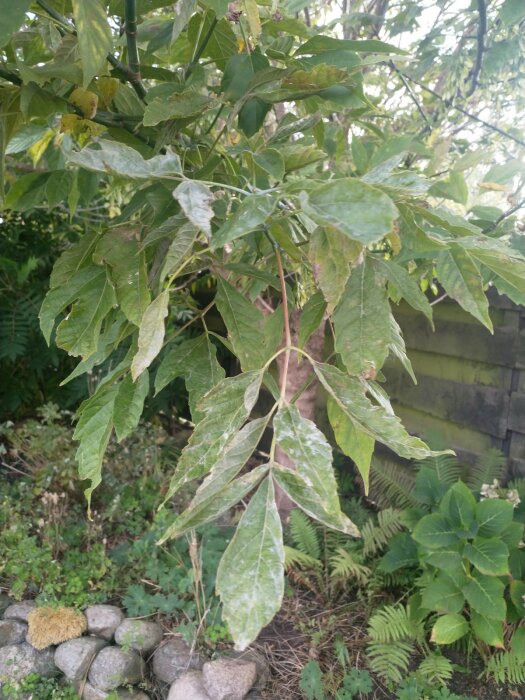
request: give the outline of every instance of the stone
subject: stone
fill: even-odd
[[[82,700],[105,700],[110,694],[110,692],[96,688],[89,683],[86,683],[83,689]],[[119,700],[150,700],[149,696],[145,693],[137,689],[130,690],[126,689],[118,689],[115,691],[111,691],[116,695]]]
[[[203,680],[203,675],[201,671],[188,671],[183,674],[171,685],[167,700],[211,700],[204,687]]]
[[[107,645],[107,641],[96,637],[82,637],[67,641],[61,644],[56,648],[54,658],[55,665],[59,668],[68,679],[72,681],[80,681],[86,677],[89,668],[97,653]]]
[[[32,672],[44,677],[50,677],[57,674],[57,669],[54,663],[54,651],[50,649],[42,651],[38,651],[27,643],[10,645],[0,648],[0,682],[5,681],[17,681],[24,678]]]
[[[7,608],[14,602],[7,594],[1,593],[0,594],[0,615],[2,615]]]
[[[257,668],[255,662],[251,661],[244,661],[225,658],[221,658],[216,660],[208,662],[203,665],[203,674],[204,688],[212,700],[243,700],[257,680]]]
[[[117,628],[121,623],[124,618],[124,614],[118,607],[110,605],[100,605],[91,605],[84,611],[87,621],[87,629],[88,633],[102,638],[107,640],[111,640]]]
[[[8,619],[0,621],[0,647],[17,644],[25,641],[28,627],[27,624],[16,619]]]
[[[190,648],[181,637],[176,636],[169,639],[168,641],[157,648],[153,655],[152,669],[155,676],[164,683],[171,684],[185,672],[191,669],[201,669],[203,661],[197,652],[192,652]]]
[[[88,677],[90,684],[102,690],[110,691],[124,685],[135,684],[139,682],[142,678],[144,665],[141,656],[134,651],[130,650],[127,651],[115,646],[107,646],[100,651],[94,660],[90,667]]]
[[[241,652],[235,651],[227,651],[221,656],[241,661],[251,661],[255,663],[257,668],[257,680],[253,692],[262,690],[268,683],[270,679],[270,668],[266,658],[264,655],[253,649],[249,648]],[[251,697],[252,693],[250,693],[248,697]]]
[[[163,636],[163,632],[162,628],[157,622],[129,618],[124,620],[115,631],[115,640],[117,644],[126,648],[130,648],[140,652],[149,652],[156,648],[162,640]]]
[[[24,600],[17,603],[14,603],[10,605],[5,609],[3,617],[5,619],[17,619],[22,621],[27,622],[27,617],[29,613],[36,607],[35,601],[31,600]]]

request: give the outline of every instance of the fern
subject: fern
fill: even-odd
[[[370,618],[369,623],[368,632],[370,637],[373,642],[388,643],[396,643],[401,640],[406,639],[412,639],[416,636],[413,623],[406,608],[400,604],[395,605],[388,605],[378,611]]]
[[[491,657],[487,664],[485,672],[487,676],[491,677],[499,684],[507,683],[514,684],[520,684],[525,683],[525,666],[522,655],[512,651],[498,653]]]
[[[441,483],[452,485],[464,475],[464,469],[453,455],[436,455],[414,463],[418,470],[424,467],[428,467],[435,471]]]
[[[354,555],[343,548],[339,548],[335,554],[330,559],[332,568],[331,573],[331,579],[339,583],[346,582],[351,579],[356,581],[359,585],[366,585],[372,574],[371,569],[360,563]]]
[[[491,448],[480,457],[475,464],[471,466],[467,479],[468,486],[473,490],[479,492],[483,484],[492,484],[495,479],[500,481],[504,476],[506,465],[506,459],[502,452],[496,448]]]
[[[321,560],[321,545],[318,531],[315,526],[301,510],[295,509],[291,511],[290,520],[290,531],[294,545],[301,552],[316,560]]]
[[[375,642],[369,644],[367,650],[367,655],[369,664],[371,671],[379,676],[386,681],[397,684],[401,682],[408,671],[411,656],[413,652],[413,646],[410,642],[402,641],[398,641],[395,645]]]
[[[363,553],[366,556],[373,555],[384,548],[392,537],[403,529],[402,512],[392,508],[385,508],[385,510],[379,512],[376,525],[371,519],[362,527]]]
[[[417,504],[412,496],[415,482],[415,476],[405,467],[393,461],[387,461],[373,459],[370,475],[370,494],[372,499],[381,507],[393,506],[399,508],[408,508]]]
[[[452,663],[449,659],[438,653],[432,653],[425,657],[421,662],[418,668],[418,672],[423,678],[427,682],[431,684],[446,684],[451,678],[453,674],[453,667]]]
[[[294,567],[316,569],[321,569],[322,565],[319,559],[317,559],[297,549],[285,545],[284,549],[285,555],[285,567]]]

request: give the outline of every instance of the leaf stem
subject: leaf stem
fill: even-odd
[[[275,246],[275,254],[280,282],[283,306],[285,345],[285,355],[281,377],[281,392],[279,404],[281,406],[286,403],[286,391],[290,358],[290,354],[292,345],[287,294],[286,286],[281,254],[278,248]]]
[[[218,19],[219,18],[215,17],[212,22],[203,40],[199,46],[185,72],[185,79],[189,78],[202,55],[218,23]]]

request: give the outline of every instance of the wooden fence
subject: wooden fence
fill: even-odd
[[[500,448],[507,458],[509,474],[525,476],[525,308],[515,305],[507,298],[490,290],[490,313],[494,327],[493,335],[456,304],[445,300],[434,306],[435,333],[423,315],[402,304],[396,310],[396,317],[402,329],[408,351],[418,382],[417,386],[398,364],[389,364],[383,369],[387,380],[385,387],[391,397],[394,408],[410,432],[420,435],[439,434],[464,461],[470,462],[489,447]]]

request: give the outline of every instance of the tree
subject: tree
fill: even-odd
[[[210,520],[252,495],[218,570],[217,586],[236,646],[247,646],[280,607],[283,591],[283,532],[275,493],[285,514],[288,500],[322,523],[356,537],[360,533],[340,510],[329,442],[314,420],[312,401],[316,382],[328,396],[328,415],[339,447],[356,462],[366,487],[376,440],[408,459],[428,456],[428,446],[405,431],[380,383],[382,363],[392,354],[413,374],[391,306],[403,299],[432,321],[432,308],[423,288],[436,284],[491,330],[486,290],[490,283],[519,303],[525,302],[525,261],[508,226],[515,211],[479,205],[464,216],[468,190],[463,172],[489,157],[472,149],[462,136],[471,123],[507,149],[525,146],[519,130],[489,123],[483,111],[492,82],[508,71],[509,59],[491,74],[486,65],[495,45],[510,42],[509,56],[514,60],[524,8],[514,0],[453,12],[454,3],[440,2],[433,27],[419,3],[407,2],[389,10],[389,2],[354,3],[327,7],[335,31],[320,32],[308,25],[326,16],[326,7],[308,7],[306,23],[292,15],[307,6],[290,0],[287,11],[245,0],[237,5],[221,0],[180,0],[175,9],[163,0],[1,2],[0,141],[6,183],[5,208],[24,212],[35,207],[67,208],[72,220],[83,225],[86,233],[56,263],[39,317],[43,334],[80,362],[65,381],[113,361],[90,398],[80,405],[75,433],[80,478],[91,480],[86,497],[101,483],[104,451],[113,432],[120,441],[136,427],[152,385],[157,392],[175,378],[185,378],[195,429],[174,470],[166,502],[187,482],[199,482],[189,509],[177,515],[162,539],[175,537]],[[485,191],[498,193],[507,180],[520,185],[524,169],[515,152],[485,173]],[[243,468],[269,425],[273,430],[272,446],[265,463],[243,474]],[[216,290],[210,302],[199,306],[190,289],[202,275],[210,275]],[[237,358],[240,372],[227,377],[215,354],[220,343]],[[439,31],[463,27],[458,52],[439,48]],[[412,31],[420,20],[415,66],[408,62]],[[257,400],[263,390],[273,396],[269,412],[257,414]],[[208,321],[215,310],[221,315],[228,337]],[[509,108],[511,89],[499,95],[499,106]],[[334,351],[324,349],[325,328]],[[511,102],[514,116],[522,106],[516,98]],[[486,12],[497,22],[487,30]],[[482,116],[469,111],[475,99]]]

